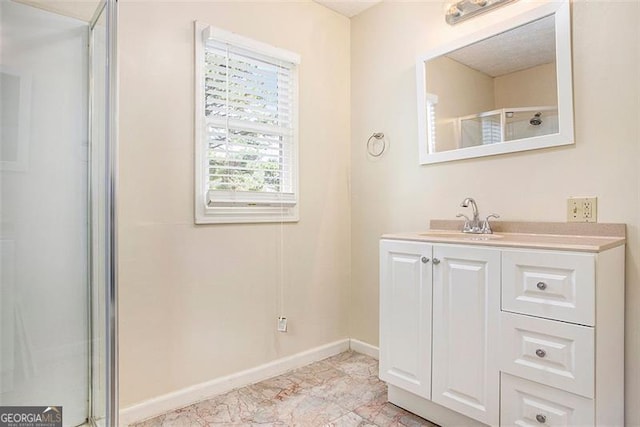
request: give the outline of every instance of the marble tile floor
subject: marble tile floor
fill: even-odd
[[[438,427],[429,422],[387,402],[387,386],[378,379],[378,361],[372,358],[352,351],[348,351],[275,377],[157,417],[135,425],[137,427],[243,426],[277,426],[384,427],[419,426]]]

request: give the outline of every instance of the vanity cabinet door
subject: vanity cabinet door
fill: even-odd
[[[433,257],[433,344],[432,401],[488,425],[499,425],[499,363],[498,359],[500,296],[500,280],[501,256],[499,250],[457,246],[446,246],[434,245]]]
[[[429,399],[431,386],[431,342],[432,266],[431,261],[432,245],[426,243],[405,241],[382,240],[380,246],[380,367],[379,376],[382,380],[422,397]]]

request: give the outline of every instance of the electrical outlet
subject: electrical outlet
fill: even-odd
[[[278,316],[277,326],[277,330],[280,332],[287,332],[287,318],[282,316],[280,316],[279,318]]]
[[[567,222],[597,222],[597,197],[584,197],[580,198],[576,197],[571,197],[567,199]]]

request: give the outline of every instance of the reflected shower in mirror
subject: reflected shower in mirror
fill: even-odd
[[[512,30],[462,48],[426,62],[426,82],[428,102],[434,111],[430,118],[434,122],[429,125],[434,127],[432,148],[434,152],[496,143],[558,132],[554,16],[548,16]]]
[[[421,163],[431,163],[560,145],[573,143],[573,133],[571,91],[571,69],[568,4],[563,4],[555,12],[544,9],[521,18],[519,23],[507,23],[446,47],[436,49],[418,60],[419,112],[420,116]]]

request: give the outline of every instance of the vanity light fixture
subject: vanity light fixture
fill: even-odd
[[[516,0],[459,0],[461,1],[453,2],[447,1],[445,4],[445,19],[448,24],[453,25],[457,23],[481,14],[508,3]]]

